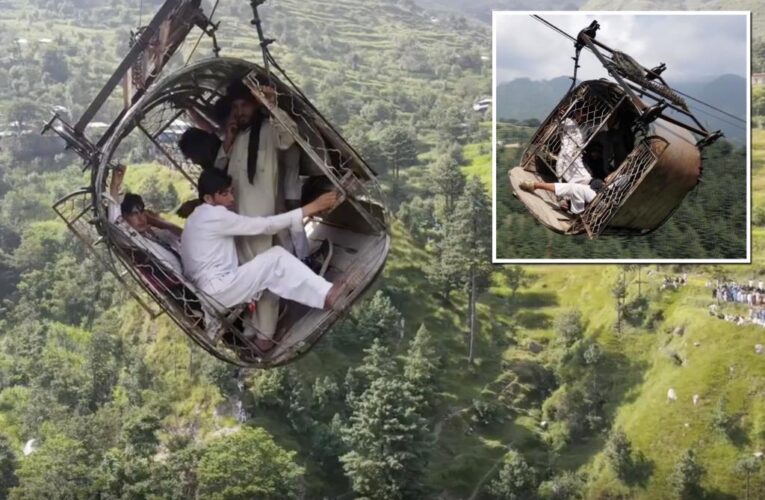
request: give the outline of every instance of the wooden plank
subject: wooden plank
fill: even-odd
[[[560,209],[554,195],[546,191],[536,190],[533,194],[520,189],[520,184],[525,181],[536,182],[540,182],[544,180],[535,173],[524,170],[522,167],[514,167],[509,173],[509,179],[513,190],[513,194],[523,203],[532,215],[541,223],[554,231],[561,233],[566,233],[574,220],[575,216],[568,214]]]

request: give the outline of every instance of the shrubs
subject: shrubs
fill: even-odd
[[[497,498],[508,500],[525,500],[534,497],[537,489],[537,475],[535,470],[526,461],[523,456],[514,450],[510,449],[504,457],[498,473],[495,479],[489,484],[488,492]]]
[[[683,500],[701,498],[703,493],[700,482],[705,473],[705,470],[702,465],[698,463],[695,453],[693,449],[687,449],[681,456],[676,464],[670,479],[670,483],[672,486],[672,491],[676,498]]]
[[[560,342],[569,348],[573,343],[582,338],[584,332],[584,328],[582,322],[581,312],[572,309],[563,312],[555,319],[554,330]]]

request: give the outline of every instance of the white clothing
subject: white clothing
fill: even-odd
[[[582,158],[584,142],[584,136],[581,130],[575,121],[569,117],[563,120],[561,127],[561,145],[555,167],[556,175],[558,179],[568,183],[587,184],[591,181],[592,177],[584,165]]]
[[[129,237],[135,245],[165,266],[171,271],[178,275],[183,275],[183,268],[179,256],[181,252],[181,246],[179,237],[170,231],[156,228],[149,228],[146,234],[141,234],[134,229],[122,218],[120,205],[117,201],[105,196],[108,202],[108,220]]]
[[[319,309],[323,308],[332,284],[316,274],[283,247],[275,246],[239,267],[228,278],[213,283],[209,293],[226,307],[231,307],[246,302],[266,290],[277,296]],[[266,337],[271,338],[272,333],[260,332]],[[257,301],[257,308],[261,308],[261,301]]]
[[[283,178],[282,183],[285,200],[291,200],[300,201],[302,193],[302,183],[300,177],[300,154],[301,150],[298,145],[293,143],[290,147],[285,150],[282,155],[282,162]]]
[[[270,119],[264,119],[261,123],[255,175],[251,184],[248,175],[248,159],[251,128],[240,132],[236,138],[229,154],[221,146],[215,164],[216,168],[225,169],[232,178],[238,213],[251,217],[261,217],[275,215],[278,211],[279,179],[281,172],[283,184],[284,200],[300,200],[302,186],[299,175],[299,152],[290,133]],[[261,235],[238,238],[237,245],[241,262],[247,262],[273,245],[273,235]],[[302,248],[308,245],[304,227],[289,230],[291,238],[285,235],[282,239],[288,242],[292,238],[294,246]],[[284,161],[280,172],[279,151],[284,151]],[[301,240],[296,245],[294,240]],[[303,258],[308,255],[301,255],[297,256]]]
[[[300,148],[294,144],[282,153],[282,181],[281,183],[285,200],[294,202],[299,205],[302,197],[302,181],[300,177]],[[310,247],[304,227],[299,230],[290,230],[288,239],[282,238],[281,244],[286,248],[291,249],[292,253],[302,260],[310,255]]]
[[[248,172],[248,164],[251,127],[237,134],[229,155],[222,146],[215,163],[216,168],[226,169],[232,179],[238,214],[250,217],[266,217],[275,215],[278,211],[277,206],[279,179],[279,151],[288,152],[294,145],[294,140],[290,133],[268,117],[261,122],[255,173],[250,183]],[[273,336],[277,327],[279,307],[278,297],[265,292],[259,300],[258,307],[252,318],[253,326],[267,336]],[[240,264],[248,262],[274,246],[274,234],[259,234],[236,237],[236,246]],[[295,226],[279,235],[279,241],[292,250],[290,234],[301,235],[307,241],[302,224]],[[293,177],[299,181],[299,163],[294,161],[290,163],[295,170]]]
[[[569,211],[573,214],[581,214],[585,209],[587,204],[591,202],[595,197],[597,193],[588,185],[569,183],[554,183],[555,193],[557,197],[569,200]]]
[[[272,235],[281,230],[302,225],[302,210],[298,209],[286,213],[268,217],[246,217],[230,211],[222,206],[213,206],[205,203],[195,209],[188,219],[181,238],[182,259],[187,276],[202,290],[228,308],[256,299],[264,290],[269,290],[278,296],[317,308],[322,308],[332,284],[314,273],[295,257],[281,247],[273,247],[243,265],[239,265],[234,237],[242,235]]]

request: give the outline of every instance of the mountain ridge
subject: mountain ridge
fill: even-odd
[[[497,115],[499,120],[521,120],[534,119],[543,120],[564,95],[570,85],[570,77],[561,76],[552,79],[544,80],[533,80],[526,78],[519,78],[498,84],[497,91]],[[747,80],[739,75],[725,74],[711,79],[680,84],[674,88],[699,100],[710,104],[735,116],[745,118],[747,103],[742,97],[746,95]],[[718,113],[689,99],[688,103],[692,110],[697,110],[697,118],[710,130],[722,130],[726,137],[740,143],[746,140],[746,127],[729,117],[722,116]]]

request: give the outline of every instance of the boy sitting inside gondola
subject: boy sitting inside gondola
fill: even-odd
[[[110,197],[108,209],[109,220],[127,236],[132,244],[123,248],[129,255],[135,267],[154,290],[160,293],[169,294],[180,303],[187,315],[198,316],[201,306],[198,299],[189,291],[178,277],[183,275],[180,251],[181,228],[164,220],[156,214],[146,209],[142,196],[128,192],[119,203],[119,193],[124,177],[126,167],[119,165],[113,170],[110,187]]]

